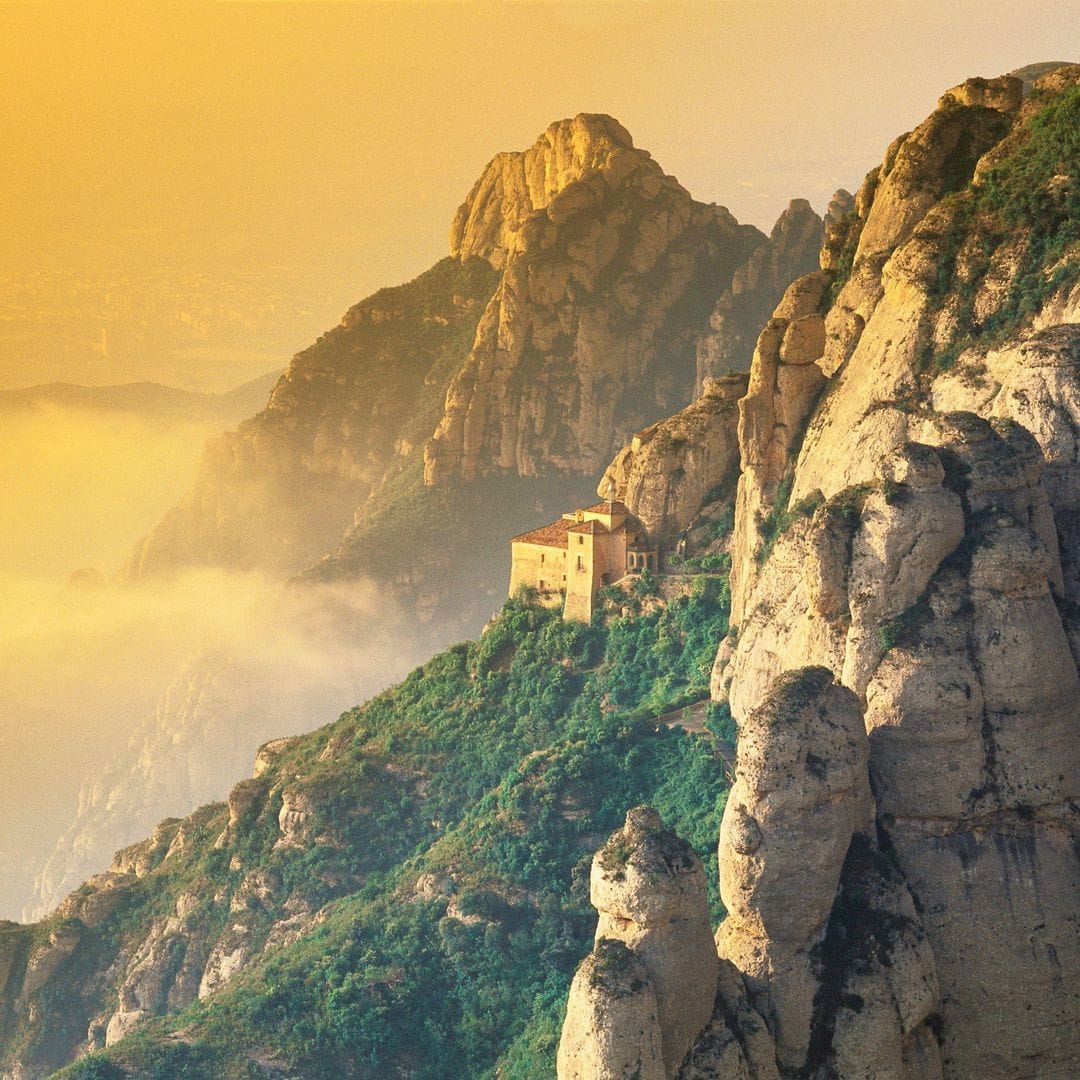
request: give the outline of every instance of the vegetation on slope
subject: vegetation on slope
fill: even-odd
[[[100,980],[117,948],[132,950],[183,901],[185,937],[169,960],[175,971],[230,936],[248,942],[256,959],[216,995],[141,1028],[126,1040],[63,1071],[65,1077],[383,1077],[550,1077],[570,976],[590,944],[595,915],[587,901],[591,855],[632,805],[649,801],[706,858],[715,916],[720,916],[712,854],[727,787],[712,741],[657,722],[670,707],[707,697],[709,669],[727,626],[727,578],[701,575],[685,580],[685,595],[661,603],[648,578],[615,597],[592,626],[569,624],[523,597],[509,602],[480,639],[442,652],[399,685],[320,731],[293,741],[262,779],[245,782],[249,806],[216,846],[228,819],[224,807],[211,807],[171,827],[173,852],[155,871],[126,887],[117,909],[92,931],[83,928],[62,987],[46,985],[50,1016],[92,1015],[115,1002],[116,987]],[[283,799],[312,811],[291,845],[282,846],[278,821]],[[9,1029],[9,1047],[29,1054],[53,1032]],[[314,928],[289,943],[260,952],[268,936],[305,921]]]
[[[1080,280],[1080,258],[1075,250],[1080,238],[1080,86],[1053,96],[1000,146],[991,165],[966,188],[949,199],[947,225],[941,240],[942,253],[932,294],[940,307],[952,306],[954,329],[951,345],[936,351],[928,345],[919,367],[932,375],[949,368],[964,349],[973,344],[992,344],[1004,338],[1042,308],[1051,295]],[[1004,268],[1008,267],[1006,291],[993,305],[976,303],[987,283]]]

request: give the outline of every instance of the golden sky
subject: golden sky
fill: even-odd
[[[721,3],[358,3],[0,4],[0,270],[6,286],[29,268],[78,276],[106,267],[133,293],[152,269],[162,294],[184,296],[184,275],[200,269],[218,282],[242,273],[268,282],[281,316],[263,312],[251,372],[302,347],[348,305],[378,287],[412,277],[445,253],[448,221],[487,160],[498,150],[525,148],[551,120],[583,111],[610,112],[700,199],[727,204],[738,217],[767,229],[791,196],[806,196],[820,209],[836,186],[855,186],[894,136],[921,120],[944,89],[972,74],[993,75],[1036,60],[1080,58],[1080,3],[799,0]],[[81,381],[100,382],[138,372],[134,345],[122,367],[80,322],[78,331],[100,355]],[[32,384],[48,357],[18,366],[11,355],[20,345],[0,338],[0,386]],[[153,335],[143,343],[149,377],[182,383],[183,349],[166,363]]]

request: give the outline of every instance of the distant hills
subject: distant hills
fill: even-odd
[[[0,391],[0,414],[50,407],[129,413],[164,422],[217,421],[224,427],[230,426],[261,408],[282,372],[274,371],[245,382],[229,391],[216,394],[183,390],[152,382],[136,382],[112,385],[92,386],[58,382]]]

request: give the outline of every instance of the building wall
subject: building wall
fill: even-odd
[[[590,622],[595,606],[596,593],[603,584],[615,582],[624,576],[626,563],[626,531],[622,528],[614,533],[593,535],[581,533],[568,533],[567,565],[567,588],[564,618]],[[581,561],[581,570],[577,569],[579,557]]]
[[[594,588],[599,589],[602,585],[620,580],[626,574],[626,557],[627,535],[625,528],[598,538],[598,555],[595,562],[596,583]]]
[[[587,622],[591,620],[595,593],[599,576],[594,567],[596,541],[598,537],[583,533],[567,533],[567,589],[563,618]]]
[[[617,509],[611,514],[594,511],[580,511],[580,520],[586,521],[593,520],[601,522],[608,529],[613,531],[617,529],[626,521],[627,515],[625,510]]]
[[[512,558],[509,595],[513,596],[522,585],[537,589],[539,600],[546,606],[556,606],[562,602],[562,591],[566,586],[566,550],[528,543],[516,542],[511,544]]]

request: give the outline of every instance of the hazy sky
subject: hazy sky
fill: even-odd
[[[737,217],[767,229],[791,196],[802,195],[821,208],[836,186],[855,186],[895,135],[923,119],[942,91],[971,74],[992,75],[1038,60],[1080,58],[1080,2],[796,1],[719,3],[446,3],[8,4],[0,5],[0,275],[19,275],[29,267],[73,273],[120,268],[132,290],[150,267],[161,277],[203,266],[216,275],[289,271],[304,313],[282,312],[283,360],[375,287],[412,277],[445,253],[448,221],[486,162],[498,150],[526,148],[551,120],[583,111],[609,112],[699,199],[727,204]],[[7,384],[40,382],[31,369]]]

